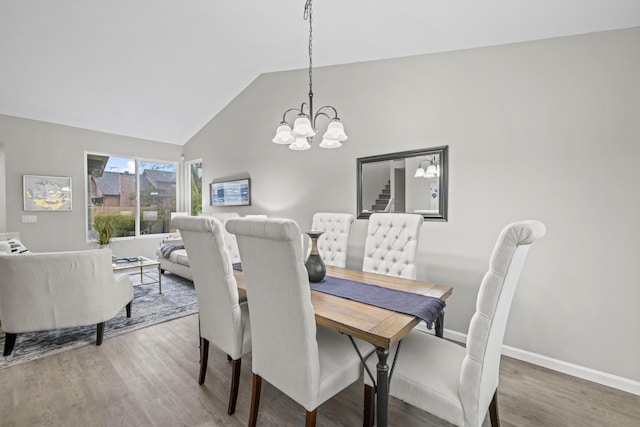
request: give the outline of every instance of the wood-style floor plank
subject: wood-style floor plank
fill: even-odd
[[[197,316],[193,315],[105,340],[101,347],[90,345],[0,370],[0,426],[14,427],[31,426],[210,426],[234,427],[247,425],[249,413],[251,380],[250,357],[243,360],[237,408],[233,417],[226,414],[231,376],[231,366],[225,355],[212,345],[206,380],[203,386],[198,385],[199,360]],[[504,427],[551,426],[622,426],[637,427],[640,423],[640,397],[505,357],[502,362],[499,397],[500,417]],[[358,426],[362,424],[362,384],[355,384],[318,408],[318,426]],[[298,426],[304,424],[305,410],[285,396],[264,380],[258,422],[259,426]],[[391,426],[448,426],[446,422],[393,398],[389,407],[389,418]]]

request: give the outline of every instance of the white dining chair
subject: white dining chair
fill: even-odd
[[[253,382],[249,426],[256,426],[262,379],[267,381],[306,409],[306,426],[315,426],[318,407],[323,403],[359,379],[363,372],[360,359],[348,337],[326,328],[316,325],[307,272],[304,265],[300,228],[294,221],[285,219],[241,218],[229,220],[226,225],[228,231],[236,235],[239,247],[249,306],[252,318],[251,324],[253,344],[252,360]],[[371,345],[355,340],[365,357],[375,350]]]
[[[319,253],[325,264],[344,268],[346,266],[348,242],[350,231],[350,227],[354,220],[354,215],[347,213],[318,212],[313,215],[312,222],[312,230],[317,231],[323,231],[323,233],[318,239],[317,247]]]
[[[248,307],[246,302],[239,302],[237,283],[234,277],[231,256],[226,248],[223,227],[220,221],[212,217],[176,217],[171,222],[171,227],[179,229],[188,255],[199,307],[200,343],[200,370],[198,383],[202,385],[205,381],[207,368],[209,344],[210,342],[226,353],[231,360],[232,376],[227,414],[232,415],[235,410],[239,386],[242,356],[251,352],[251,333]]]
[[[421,226],[423,222],[423,216],[418,214],[394,213],[375,213],[370,215],[364,251],[362,271],[410,279],[416,279],[417,269],[417,251]]]
[[[497,391],[502,343],[512,300],[524,262],[531,245],[546,234],[545,226],[539,221],[530,220],[509,224],[504,228],[498,238],[490,259],[489,268],[482,281],[477,298],[476,311],[471,320],[465,347],[417,330],[412,331],[402,340],[389,387],[390,394],[405,402],[424,410],[457,426],[477,427],[482,425],[488,410],[493,427],[499,426],[497,403]],[[373,383],[365,375],[365,405],[364,426],[371,426],[373,419]],[[395,357],[395,351],[390,351],[390,359]]]

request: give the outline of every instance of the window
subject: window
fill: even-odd
[[[201,212],[202,212],[202,202],[203,198],[202,191],[202,160],[195,160],[186,163],[187,183],[188,181],[187,195],[188,199],[187,204],[189,207],[190,215],[194,216]]]
[[[88,240],[96,240],[102,229],[108,228],[111,238],[168,233],[171,213],[176,211],[176,163],[149,161],[98,154],[87,154],[87,199],[88,205],[87,236]]]

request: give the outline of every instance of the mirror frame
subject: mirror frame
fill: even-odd
[[[441,161],[440,166],[439,188],[440,193],[438,213],[422,213],[425,220],[434,221],[447,221],[448,215],[448,146],[441,146],[429,148],[421,149],[357,158],[357,219],[368,219],[372,212],[364,212],[362,197],[363,178],[362,173],[362,169],[364,164],[423,156],[436,154],[440,156]]]

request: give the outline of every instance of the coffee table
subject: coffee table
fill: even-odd
[[[121,258],[114,259],[112,266],[114,272],[117,272],[129,269],[139,269],[140,275],[140,284],[135,286],[142,285],[153,284],[158,283],[159,287],[159,293],[162,294],[161,271],[160,262],[146,258],[147,257],[137,256],[139,257]],[[144,271],[144,270],[152,267],[157,268],[158,274],[157,279]],[[152,280],[144,282],[145,277]]]

